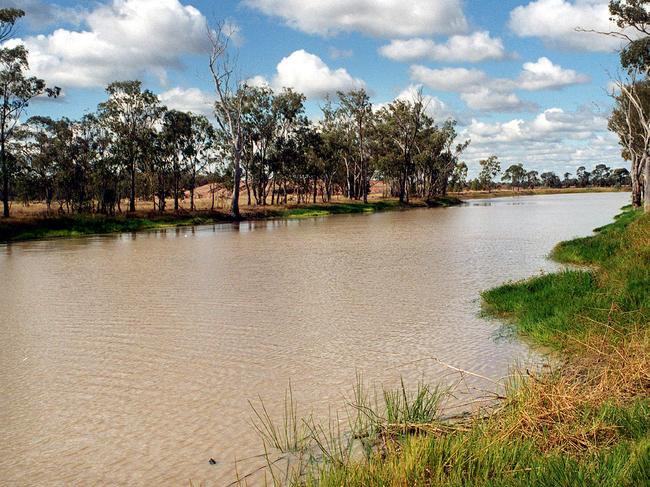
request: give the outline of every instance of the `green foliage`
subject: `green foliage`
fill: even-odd
[[[644,233],[648,232],[648,216],[630,208],[616,218],[615,222],[599,229],[594,236],[563,242],[554,249],[552,256],[557,260],[564,263],[596,266],[590,271],[569,270],[502,286],[483,293],[486,312],[512,318],[521,332],[537,342],[554,347],[563,347],[567,341],[567,335],[579,337],[590,327],[590,320],[584,320],[585,315],[598,322],[608,322],[611,306],[623,313],[621,323],[640,316],[647,316],[650,311],[650,248],[644,240]]]

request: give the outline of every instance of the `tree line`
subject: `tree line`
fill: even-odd
[[[23,46],[0,50],[0,95],[3,107],[0,117],[0,158],[2,163],[4,216],[9,216],[11,200],[45,200],[49,212],[55,204],[57,212],[94,212],[110,214],[123,211],[121,201],[128,200],[128,212],[135,212],[138,200],[150,200],[155,210],[165,212],[167,199],[172,199],[176,211],[188,191],[191,211],[194,207],[194,189],[207,181],[232,188],[232,214],[239,216],[240,190],[249,204],[263,205],[287,202],[290,194],[298,203],[317,200],[330,201],[333,194],[341,193],[349,198],[367,201],[372,179],[383,179],[390,194],[405,202],[414,197],[429,199],[446,193],[450,177],[467,142],[458,144],[454,120],[438,124],[427,112],[427,102],[420,92],[409,101],[399,100],[382,107],[373,107],[365,90],[341,92],[322,106],[322,120],[312,123],[305,114],[305,96],[288,88],[275,93],[271,88],[250,86],[233,79],[227,39],[221,27],[208,33],[214,47],[210,61],[217,98],[214,109],[214,123],[204,116],[165,108],[154,93],[143,88],[140,81],[117,81],[106,87],[107,100],[99,104],[96,111],[76,120],[34,116],[22,123],[21,117],[34,97],[59,95],[59,88],[48,89],[43,80],[27,76],[27,52]],[[13,25],[24,13],[16,9],[3,9],[0,18],[4,40],[10,35]]]
[[[97,213],[134,212],[138,201],[150,201],[155,211],[165,212],[171,198],[175,212],[181,208],[181,201],[189,196],[190,211],[195,209],[195,188],[210,183],[214,210],[216,188],[227,188],[231,196],[230,211],[238,218],[241,198],[249,205],[286,204],[290,197],[299,203],[329,201],[336,194],[367,202],[373,181],[383,181],[386,195],[407,203],[413,197],[429,201],[452,190],[495,188],[494,178],[502,172],[496,155],[481,161],[481,172],[475,180],[467,181],[468,166],[460,158],[471,141],[459,139],[455,120],[436,121],[429,112],[428,99],[418,91],[409,99],[398,99],[386,105],[373,106],[365,89],[342,92],[324,102],[318,122],[306,117],[305,96],[291,89],[274,90],[267,86],[251,86],[236,78],[236,57],[231,55],[230,38],[223,24],[207,31],[211,49],[208,63],[214,86],[215,100],[213,118],[166,108],[152,91],[144,89],[140,81],[115,81],[106,88],[107,99],[79,120],[38,116],[21,120],[30,102],[38,96],[58,97],[61,89],[47,86],[43,80],[28,76],[28,54],[24,46],[0,49],[0,163],[4,216],[9,216],[11,201],[45,201],[48,211],[71,213]],[[575,177],[528,171],[520,164],[511,166],[503,172],[502,182],[516,188],[546,186],[624,185],[639,180],[632,174],[600,164],[590,173],[581,167]],[[14,25],[25,13],[17,9],[0,9],[0,43],[11,36]],[[122,208],[122,201],[128,201],[128,208]]]
[[[457,163],[450,180],[451,191],[459,192],[468,189],[475,191],[479,190],[490,191],[498,187],[508,187],[513,189],[558,188],[616,187],[628,187],[631,183],[631,178],[629,170],[625,168],[611,168],[605,164],[597,164],[591,171],[587,171],[585,166],[578,167],[575,175],[567,171],[561,177],[552,171],[541,172],[524,168],[523,163],[513,164],[502,171],[499,159],[494,155],[480,161],[480,172],[475,179],[467,180],[468,168],[464,162]],[[501,174],[500,185],[497,179]]]

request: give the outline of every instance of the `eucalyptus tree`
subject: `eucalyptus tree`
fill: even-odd
[[[541,183],[540,179],[539,178],[539,172],[535,170],[530,170],[532,171],[527,171],[524,179],[526,187],[530,189],[532,189],[540,185]]]
[[[138,168],[146,163],[147,153],[147,148],[151,140],[152,129],[159,123],[164,110],[155,94],[148,90],[143,90],[141,81],[122,81],[111,83],[106,90],[110,98],[99,105],[99,117],[112,134],[112,149],[114,157],[120,161],[129,176],[129,211],[133,213],[136,209],[136,179]]]
[[[500,163],[497,156],[492,155],[485,159],[479,161],[480,167],[481,165],[481,170],[478,178],[483,189],[487,189],[490,193],[493,188],[494,183],[493,182],[494,179],[501,171]]]
[[[241,89],[238,82],[235,78],[236,59],[231,56],[230,50],[231,33],[227,31],[226,23],[219,23],[214,30],[208,26],[208,38],[211,48],[209,59],[209,67],[217,97],[215,105],[215,117],[221,137],[229,151],[232,164],[232,188],[231,212],[234,218],[240,218],[239,200],[240,196],[242,151],[243,147],[243,120],[242,116],[245,94],[245,90]]]
[[[14,8],[0,8],[0,43],[6,40],[12,36],[14,27],[18,19],[24,17],[25,13],[23,10]]]
[[[256,205],[266,205],[269,182],[272,176],[271,157],[278,129],[278,112],[273,91],[268,87],[250,87],[246,86],[243,88],[244,94],[244,101],[242,111],[242,119],[244,144],[242,152],[246,186],[248,194],[248,202],[251,203],[251,182]]]
[[[514,188],[520,188],[523,186],[526,174],[526,170],[524,169],[523,164],[519,163],[520,164],[513,164],[506,169],[503,174],[501,179],[502,181],[510,184]]]
[[[367,203],[369,182],[369,167],[367,151],[367,147],[368,134],[373,121],[373,115],[372,106],[368,93],[362,88],[357,90],[352,90],[348,92],[338,92],[339,108],[341,114],[348,123],[346,124],[349,129],[349,139],[352,143],[357,157],[359,172],[359,182],[358,189],[360,191],[353,196],[363,198],[364,203]]]
[[[162,123],[161,135],[166,154],[170,159],[170,163],[173,189],[174,211],[179,211],[179,200],[182,188],[182,179],[187,170],[189,160],[191,155],[192,129],[192,119],[190,114],[176,110],[170,110],[164,112]]]
[[[273,104],[277,119],[277,125],[275,135],[275,141],[271,163],[274,173],[272,189],[272,201],[275,194],[275,201],[279,202],[281,193],[285,204],[287,203],[289,183],[303,184],[299,173],[305,164],[305,152],[307,148],[306,144],[310,139],[306,132],[310,127],[310,123],[305,114],[305,96],[289,88],[285,88],[273,98]]]
[[[458,162],[455,166],[451,176],[449,184],[453,191],[458,192],[462,191],[467,185],[468,167],[465,162]]]
[[[187,153],[188,159],[190,206],[191,211],[195,211],[195,190],[197,186],[197,177],[198,173],[204,171],[216,157],[215,144],[215,135],[213,127],[207,118],[202,115],[190,114],[191,127]]]
[[[648,0],[612,0],[609,4],[611,18],[622,31],[605,33],[626,40],[627,44],[620,52],[621,65],[627,70],[628,80],[617,80],[617,93],[613,93],[615,108],[610,119],[609,128],[619,136],[620,144],[623,148],[623,156],[630,161],[631,167],[632,202],[634,207],[639,207],[643,204],[645,211],[650,211],[650,106],[648,98],[650,66],[650,13]],[[634,35],[627,35],[631,29]]]
[[[414,171],[414,158],[417,148],[418,136],[426,117],[424,105],[420,98],[414,101],[396,100],[376,112],[377,122],[375,134],[381,144],[379,149],[380,153],[378,162],[384,176],[396,184],[400,203],[408,202],[409,198],[409,180]]]
[[[350,195],[349,186],[350,181],[347,175],[344,176],[343,165],[347,168],[348,164],[343,162],[349,154],[348,150],[348,146],[346,142],[347,136],[343,127],[337,110],[333,105],[330,99],[326,99],[325,103],[321,108],[323,116],[317,127],[320,137],[320,143],[319,147],[321,158],[321,167],[323,186],[323,194],[326,201],[331,201],[335,183],[338,180],[340,186],[348,189],[346,194]],[[370,137],[370,144],[375,143],[375,137]]]
[[[23,149],[22,153],[24,175],[33,185],[38,198],[45,201],[48,214],[51,210],[51,205],[55,195],[55,181],[58,171],[58,151],[53,148],[55,135],[54,127],[55,123],[50,117],[40,117],[36,116],[29,119],[25,127]]]
[[[420,173],[416,177],[420,183],[419,196],[428,200],[447,193],[449,181],[462,153],[469,146],[469,140],[459,144],[455,143],[458,134],[455,129],[456,121],[448,120],[440,127],[436,125],[431,117],[423,115],[423,126],[417,137],[418,164],[416,166]]]
[[[16,169],[13,163],[16,157],[11,157],[7,152],[8,145],[13,141],[21,117],[32,99],[46,90],[44,81],[35,77],[29,77],[25,74],[29,70],[28,53],[24,46],[20,45],[12,48],[0,48],[0,169],[2,173],[2,185],[3,217],[10,217],[10,189],[12,177]],[[0,40],[5,39],[10,35],[16,20],[25,14],[19,9],[0,9]],[[59,92],[51,91],[53,96]]]

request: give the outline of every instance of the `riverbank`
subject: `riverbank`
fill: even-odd
[[[480,199],[500,197],[526,196],[541,195],[568,194],[596,193],[619,192],[628,192],[632,189],[628,187],[615,188],[617,187],[589,187],[583,188],[572,187],[568,188],[550,188],[520,189],[516,190],[512,189],[496,189],[490,192],[481,190],[473,191],[471,190],[458,193],[454,192],[449,194],[464,199]]]
[[[560,365],[536,371],[517,370],[503,386],[504,392],[497,409],[481,410],[469,419],[453,422],[442,420],[439,409],[441,393],[424,387],[412,396],[403,391],[385,394],[380,408],[372,408],[362,399],[353,401],[353,409],[359,413],[353,423],[352,436],[364,440],[366,455],[358,457],[353,444],[347,451],[334,441],[331,448],[310,429],[313,442],[321,446],[325,460],[300,473],[298,484],[333,486],[471,485],[476,486],[584,486],[645,485],[650,477],[650,216],[628,209],[611,224],[597,230],[594,236],[563,242],[554,249],[552,257],[559,262],[589,266],[583,270],[568,270],[498,287],[482,294],[486,314],[508,320],[515,329],[532,342],[554,350]]]
[[[41,239],[72,238],[102,234],[119,233],[234,222],[233,218],[227,211],[207,211],[160,214],[153,212],[138,212],[134,214],[114,216],[96,215],[69,215],[52,217],[24,216],[0,221],[0,242],[12,242]],[[461,200],[454,197],[441,197],[427,202],[417,201],[401,204],[396,199],[380,199],[365,203],[354,201],[285,206],[243,207],[241,221],[248,221],[283,218],[290,219],[327,216],[337,214],[369,213],[381,211],[400,210],[421,207],[446,207],[462,204]]]

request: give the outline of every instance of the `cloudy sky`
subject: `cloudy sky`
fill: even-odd
[[[226,21],[232,28],[239,51],[240,76],[254,83],[267,83],[276,88],[290,86],[308,95],[309,115],[318,119],[320,103],[328,93],[365,86],[376,105],[409,95],[421,86],[429,101],[429,111],[439,120],[455,117],[463,137],[473,140],[465,157],[472,168],[482,158],[495,153],[506,163],[522,162],[528,167],[562,173],[602,162],[617,166],[622,165],[615,136],[607,132],[607,118],[611,103],[607,93],[611,76],[617,75],[617,42],[601,35],[578,32],[575,28],[611,30],[606,0],[151,0],[57,0],[0,0],[0,6],[18,6],[28,12],[11,43],[22,42],[29,48],[32,73],[64,89],[65,96],[56,101],[41,100],[31,105],[31,113],[78,117],[104,99],[104,87],[113,80],[140,79],[169,107],[209,113],[212,96],[206,61],[206,22]]]

